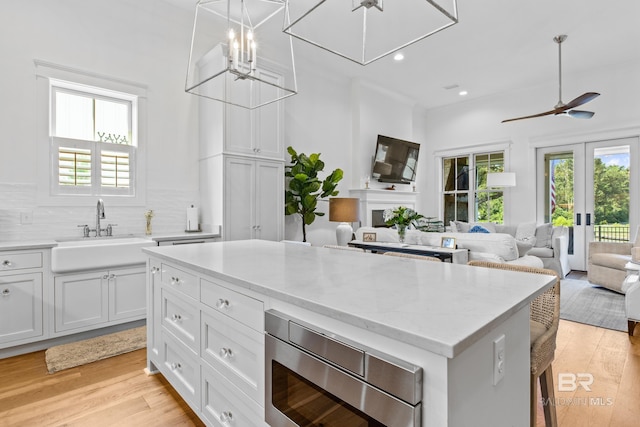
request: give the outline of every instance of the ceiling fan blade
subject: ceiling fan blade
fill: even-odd
[[[562,113],[562,111],[557,110],[559,109],[556,109],[548,111],[545,112],[532,115],[515,118],[503,120],[501,123],[504,123],[513,121],[526,119],[540,117],[549,115]]]
[[[564,113],[566,114],[573,118],[584,119],[590,119],[595,113],[590,111],[578,110],[570,110]]]
[[[566,110],[572,109],[579,106],[591,101],[600,95],[599,93],[591,92],[587,92],[571,101],[564,106],[563,108]]]

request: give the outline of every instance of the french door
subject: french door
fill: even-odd
[[[550,147],[537,148],[537,208],[538,223],[551,222],[555,225],[566,225],[570,230],[569,255],[571,269],[586,271],[587,267],[588,246],[590,241],[628,241],[633,239],[638,219],[638,138],[626,138],[613,140],[581,143]]]

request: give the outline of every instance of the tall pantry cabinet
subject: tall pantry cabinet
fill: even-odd
[[[222,224],[222,240],[261,239],[278,241],[284,238],[284,108],[282,100],[253,110],[249,110],[199,96],[200,187],[202,222],[205,227]],[[261,69],[261,77],[276,80],[281,78],[277,72]],[[257,88],[251,96],[264,97]]]

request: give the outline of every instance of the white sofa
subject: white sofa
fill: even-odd
[[[463,232],[467,232],[476,224],[488,229],[492,233],[506,233],[516,238],[516,242],[519,247],[520,252],[539,258],[543,262],[544,268],[551,269],[557,272],[562,279],[569,273],[570,269],[568,256],[569,236],[569,231],[567,227],[563,226],[553,226],[548,223],[536,225],[534,222],[515,225],[508,225],[489,223],[484,223],[470,224],[453,220],[447,229],[453,231]]]
[[[442,237],[452,237],[456,239],[456,244],[458,248],[469,250],[469,260],[480,260],[523,265],[542,268],[544,263],[537,257],[530,255],[520,256],[515,237],[506,233],[468,233],[446,232],[442,233],[426,232],[415,230],[408,230],[405,239],[406,244],[440,247]],[[376,240],[382,242],[400,242],[396,229],[384,228],[362,227],[355,232],[356,240],[362,240],[363,232],[376,232]]]

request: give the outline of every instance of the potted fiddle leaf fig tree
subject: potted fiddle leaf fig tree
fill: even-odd
[[[317,216],[324,216],[325,212],[316,212],[318,199],[335,196],[339,193],[336,189],[339,181],[343,178],[343,171],[337,168],[322,180],[317,175],[324,170],[325,164],[320,158],[320,153],[314,153],[308,156],[303,153],[298,154],[291,146],[286,149],[291,156],[291,164],[285,167],[285,177],[289,179],[285,195],[285,215],[300,215],[302,222],[303,241],[306,242],[306,226],[312,224]]]

